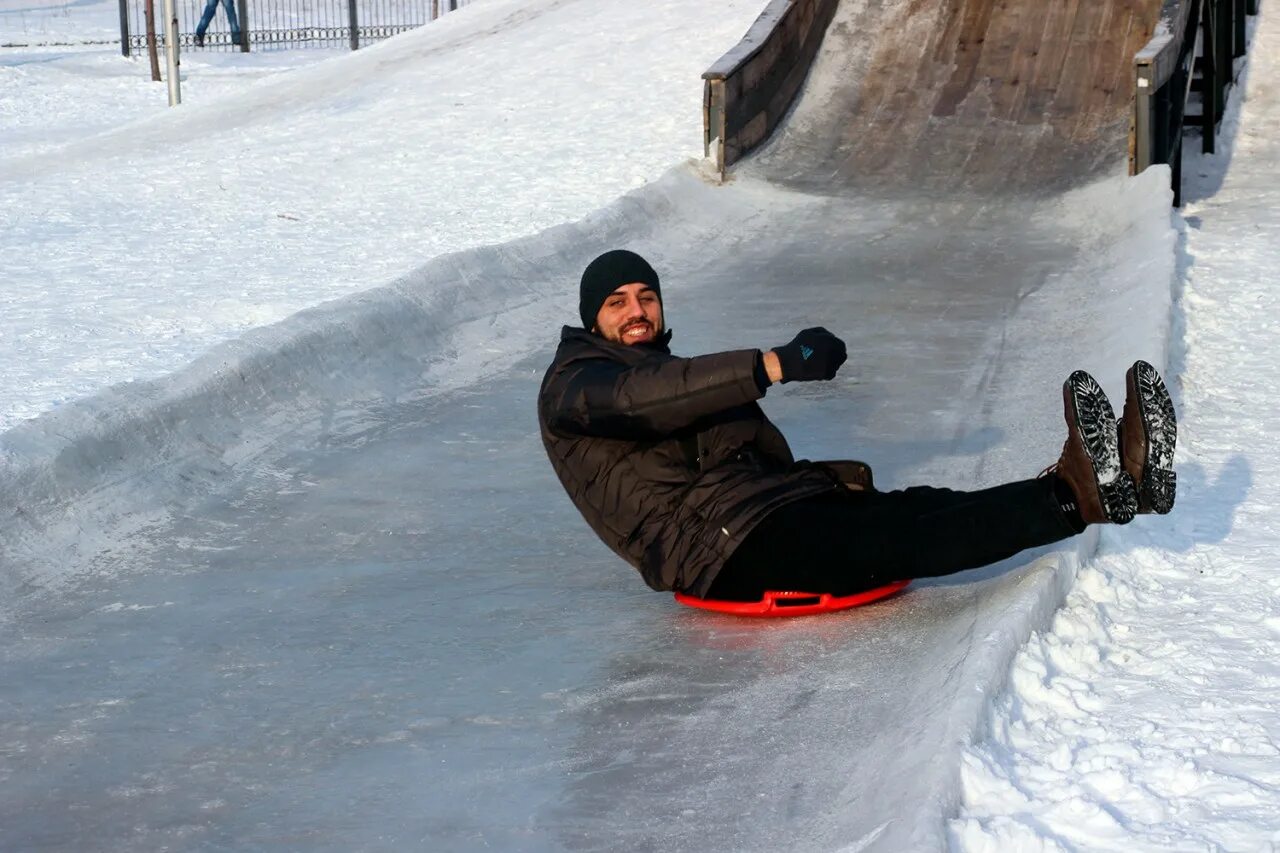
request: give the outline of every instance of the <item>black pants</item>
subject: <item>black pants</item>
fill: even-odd
[[[847,491],[801,500],[773,511],[743,542],[718,574],[707,597],[732,600],[758,600],[765,589],[854,594],[895,580],[941,576],[994,563],[1026,549],[1059,541],[1078,532],[1064,515],[1056,498],[1052,476],[971,492],[928,487],[915,487],[888,493]]]

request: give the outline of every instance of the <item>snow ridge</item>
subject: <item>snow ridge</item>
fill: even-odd
[[[0,505],[14,508],[0,520],[0,566],[6,555],[41,568],[18,577],[0,573],[0,588],[43,587],[88,569],[118,541],[168,517],[178,501],[193,501],[246,470],[276,444],[298,445],[364,429],[375,411],[464,387],[507,369],[524,355],[546,346],[548,333],[576,314],[576,288],[564,285],[592,254],[617,241],[644,247],[645,233],[635,226],[672,208],[669,194],[690,178],[683,167],[583,220],[502,245],[445,255],[395,283],[309,309],[216,347],[188,367],[157,380],[122,384],[26,422],[0,435]]]

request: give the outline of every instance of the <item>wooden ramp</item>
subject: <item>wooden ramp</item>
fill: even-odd
[[[858,187],[1030,191],[1064,188],[1125,166],[1134,83],[1133,56],[1150,38],[1161,13],[1158,0],[842,0],[793,114],[748,168],[772,179],[812,189]]]

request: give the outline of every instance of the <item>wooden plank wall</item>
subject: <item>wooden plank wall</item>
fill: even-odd
[[[774,0],[764,11],[740,43],[704,73],[704,145],[707,157],[713,157],[722,177],[728,167],[766,140],[783,119],[798,93],[838,4],[838,0]]]

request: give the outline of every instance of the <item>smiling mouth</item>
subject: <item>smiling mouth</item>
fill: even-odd
[[[640,322],[627,327],[622,332],[623,339],[630,338],[638,338],[652,333],[652,326],[646,322]]]

